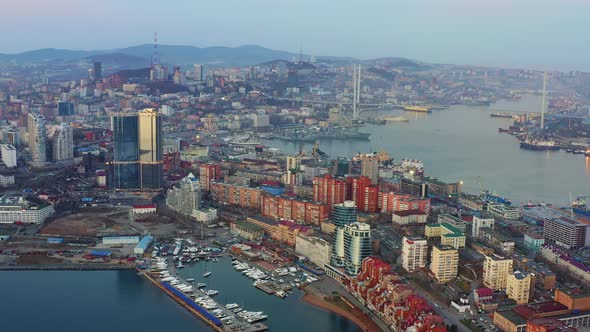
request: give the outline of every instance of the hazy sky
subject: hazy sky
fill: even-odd
[[[297,52],[302,44],[304,53],[320,55],[346,55],[364,58],[388,56],[402,56],[443,63],[496,65],[559,69],[577,69],[590,70],[590,0],[0,0],[0,52],[9,53],[48,47],[76,49],[98,49],[124,47],[152,42],[154,31],[158,31],[160,43],[202,46],[236,46],[246,44],[256,44],[271,48]]]

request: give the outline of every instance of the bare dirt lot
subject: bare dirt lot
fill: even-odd
[[[147,233],[160,237],[172,237],[177,236],[179,229],[186,229],[186,227],[179,223],[169,216],[164,216],[157,214],[150,214],[133,216],[129,207],[114,207],[106,208],[103,207],[99,208],[86,208],[75,213],[52,221],[42,227],[38,234],[56,236],[97,237],[116,235],[135,235]]]
[[[130,208],[118,208],[100,209],[85,209],[78,212],[52,221],[42,227],[39,233],[44,235],[67,236],[94,237],[115,234],[137,234],[138,230],[134,229],[130,224]]]

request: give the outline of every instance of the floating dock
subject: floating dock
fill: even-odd
[[[268,330],[267,326],[261,323],[250,324],[247,326],[240,324],[234,327],[225,325],[216,317],[212,315],[205,309],[200,306],[187,296],[165,282],[159,282],[147,272],[140,272],[140,274],[150,281],[178,303],[206,323],[216,331],[221,332],[231,332],[235,331],[246,332],[259,332]]]

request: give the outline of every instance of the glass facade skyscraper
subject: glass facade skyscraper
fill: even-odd
[[[161,126],[161,116],[153,109],[145,109],[136,113],[119,113],[113,114],[111,119],[114,138],[114,157],[113,161],[114,187],[118,189],[160,189],[162,185],[162,172],[163,160]]]
[[[353,223],[358,219],[356,214],[357,210],[354,201],[346,201],[342,203],[334,205],[332,216],[332,221],[336,227],[333,240],[332,247],[331,265],[338,267],[344,267],[345,259],[344,227]]]
[[[371,234],[370,225],[358,222],[357,222],[344,226],[344,238],[345,260],[344,258],[346,274],[356,276],[360,271],[363,259],[371,255],[372,249]]]

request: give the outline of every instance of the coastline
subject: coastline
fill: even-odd
[[[311,291],[309,288],[304,288],[305,294],[301,299],[308,304],[325,310],[334,313],[347,319],[359,327],[362,331],[375,332],[382,331],[371,318],[362,312],[360,308],[355,307],[356,310],[347,310],[333,303],[328,302],[325,298],[326,295],[320,292]]]
[[[48,265],[39,264],[35,265],[0,265],[0,271],[12,271],[35,270],[46,270],[48,271],[53,270],[57,271],[60,270],[83,271],[111,270],[133,270],[136,268],[132,265],[120,264],[52,264]]]

